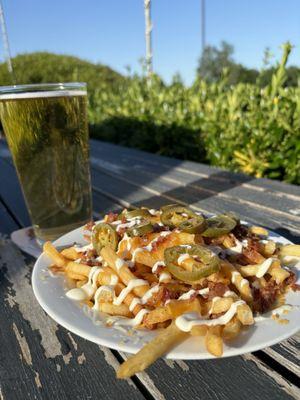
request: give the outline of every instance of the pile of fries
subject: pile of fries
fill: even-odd
[[[246,327],[255,323],[255,316],[284,305],[284,295],[288,289],[298,290],[295,274],[285,266],[284,259],[300,258],[300,245],[280,245],[268,239],[268,232],[262,227],[249,227],[241,223],[236,215],[229,213],[208,218],[185,207],[173,204],[157,210],[142,208],[131,210],[124,209],[120,214],[109,213],[102,221],[86,225],[84,235],[88,242],[86,246],[75,245],[59,252],[50,242],[45,243],[44,251],[52,260],[51,271],[57,273],[62,273],[72,281],[73,287],[66,294],[69,298],[87,305],[96,312],[101,312],[110,316],[105,320],[108,327],[117,325],[137,329],[159,329],[157,336],[136,354],[122,364],[117,373],[118,378],[127,378],[144,369],[191,335],[203,337],[208,352],[219,358],[223,353],[223,342],[231,341]]]

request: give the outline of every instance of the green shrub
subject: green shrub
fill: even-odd
[[[39,53],[40,61],[30,70],[30,62],[22,61],[24,72],[22,83],[29,83],[33,81],[83,80],[88,82],[89,94],[89,115],[91,136],[97,138],[177,158],[193,160],[244,172],[259,177],[271,177],[300,185],[300,87],[285,87],[287,75],[285,66],[292,46],[287,43],[284,47],[282,60],[274,70],[270,84],[262,88],[258,84],[240,83],[233,86],[228,85],[229,71],[224,70],[222,78],[217,82],[209,84],[203,80],[196,80],[192,86],[186,87],[178,77],[174,77],[173,82],[168,86],[155,74],[149,79],[135,75],[129,78],[125,78],[106,67],[98,66],[73,58],[67,57],[59,61],[61,56],[53,56],[54,64],[49,68],[43,60],[45,54]],[[3,84],[3,64],[0,68],[0,83]],[[13,61],[17,66],[17,58]]]

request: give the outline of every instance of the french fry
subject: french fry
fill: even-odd
[[[276,249],[276,243],[272,241],[267,241],[267,243],[263,244],[262,245],[260,252],[267,258],[273,255]]]
[[[61,254],[66,258],[70,260],[75,260],[79,258],[79,254],[75,249],[74,247],[69,247],[71,248],[66,248],[61,251]]]
[[[169,302],[167,306],[173,319],[187,312],[196,312],[201,315],[201,305],[198,299],[196,298],[192,300],[177,300]]]
[[[87,282],[86,278],[85,280],[78,280],[76,283],[76,287],[80,288],[81,287],[86,283],[87,283]]]
[[[289,277],[290,273],[282,268],[281,267],[279,260],[273,259],[272,263],[266,273],[271,275],[276,282],[278,284],[282,283],[287,277]],[[255,264],[257,265],[250,265],[242,266],[240,267],[240,271],[244,277],[247,277],[254,276],[258,273],[260,265]]]
[[[118,275],[124,284],[127,285],[131,279],[136,279],[136,276],[133,274],[125,263],[123,267],[119,269],[117,267],[118,256],[117,255],[112,249],[108,247],[104,247],[101,251],[101,255],[103,258],[108,264]],[[149,285],[145,284],[144,286],[139,286],[134,288],[133,291],[137,296],[141,297],[150,289]]]
[[[193,299],[192,301],[188,300],[176,300],[172,301],[165,306],[157,308],[153,310],[146,314],[144,318],[144,322],[145,326],[151,325],[163,322],[167,320],[176,318],[186,312],[197,312],[201,315],[201,307],[198,299]]]
[[[251,226],[249,229],[250,232],[257,235],[262,236],[268,236],[268,230],[265,229],[265,228],[258,226]]]
[[[169,308],[166,306],[163,307],[155,308],[156,309],[150,311],[149,313],[145,315],[143,322],[146,328],[155,324],[164,322],[173,318]]]
[[[230,248],[235,246],[236,244],[235,240],[234,238],[229,236],[230,235],[224,235],[224,238],[222,243],[225,248]]]
[[[87,277],[88,277],[91,269],[91,267],[85,264],[81,263],[76,263],[73,261],[69,261],[66,266],[66,273],[68,274],[73,273],[83,275]]]
[[[280,256],[291,256],[300,257],[300,245],[290,244],[289,245],[285,245],[281,247],[280,252]]]
[[[209,352],[215,356],[218,357],[222,356],[223,352],[223,348],[222,331],[222,327],[220,326],[209,326],[206,335],[205,340],[205,344],[208,351]]]
[[[63,255],[59,253],[55,247],[53,246],[51,242],[47,241],[48,242],[45,242],[43,246],[43,250],[51,259],[58,267],[62,268],[66,266],[67,261]]]
[[[240,305],[237,308],[237,317],[240,322],[244,325],[252,325],[254,322],[253,314],[251,309],[247,303]]]
[[[157,246],[151,252],[145,249],[140,251],[135,254],[135,261],[152,267],[156,262],[164,259],[164,251],[166,248],[175,246],[183,244],[195,244],[195,235],[182,232],[172,232],[170,235],[166,236],[164,241]],[[141,242],[136,241],[132,241],[131,254],[134,254],[134,250],[145,247],[145,244],[141,244]],[[154,236],[157,237],[158,235]]]
[[[191,335],[194,336],[205,336],[207,332],[208,328],[206,325],[196,325],[194,326],[193,326],[190,332]]]
[[[238,336],[238,335],[240,332],[242,325],[238,318],[236,317],[234,317],[225,325],[222,332],[222,336],[224,339],[225,340],[231,340]]]
[[[213,301],[209,310],[209,314],[217,314],[225,312],[230,308],[233,302],[233,298],[231,297],[228,297],[224,298],[220,298],[215,301]]]
[[[71,277],[71,274],[77,274],[82,275],[86,277],[88,277],[91,270],[91,267],[85,264],[81,263],[77,263],[73,261],[69,261],[66,266],[66,274]],[[102,272],[99,273],[97,281],[99,285],[110,285],[112,276],[116,276],[115,272],[110,268],[108,267],[104,267]]]
[[[115,315],[127,317],[131,317],[133,315],[132,314],[129,310],[128,306],[126,304],[116,305],[109,303],[101,302],[103,303],[99,303],[99,305],[100,311],[101,311],[110,315]]]
[[[249,283],[246,279],[245,280],[242,276],[235,268],[232,264],[225,260],[222,260],[221,264],[221,268],[223,272],[226,276],[230,277],[231,281],[235,286],[237,288],[241,295],[242,299],[248,302],[252,302],[253,299]]]
[[[68,273],[68,277],[74,280],[83,281],[87,280],[86,279],[86,277],[84,275],[78,274],[71,272],[72,273]]]
[[[120,367],[117,372],[117,377],[123,379],[128,378],[137,373],[142,371],[177,345],[183,341],[187,338],[189,334],[178,329],[174,322],[170,326],[163,330],[151,341],[144,346],[140,351],[130,358],[123,363]]]

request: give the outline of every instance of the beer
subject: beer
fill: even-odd
[[[84,84],[53,84],[44,86],[40,85],[26,85],[22,87],[0,88],[0,116],[5,135],[12,154],[36,236],[40,241],[53,240],[62,234],[83,224],[91,219],[91,190],[89,164],[87,107],[87,98]]]

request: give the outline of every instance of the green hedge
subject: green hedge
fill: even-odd
[[[156,74],[149,79],[137,75],[126,78],[106,67],[89,63],[73,57],[41,53],[18,56],[13,60],[18,78],[18,83],[68,81],[73,80],[87,81],[89,93],[89,108],[90,130],[92,137],[178,158],[203,162],[237,171],[242,171],[258,177],[263,176],[300,184],[300,87],[285,87],[286,75],[285,65],[292,47],[288,43],[284,45],[282,61],[274,71],[270,84],[262,89],[260,85],[242,83],[232,86],[228,84],[229,71],[225,70],[222,78],[219,82],[210,84],[202,80],[196,80],[191,87],[186,87],[181,81],[179,77],[175,77],[170,85],[166,85]],[[0,68],[0,84],[9,84],[6,66],[2,64]]]
[[[150,80],[136,76],[130,81],[119,85],[118,90],[111,90],[105,83],[90,94],[90,119],[92,136],[106,140],[170,156],[204,162],[261,177],[275,178],[300,185],[300,87],[284,88],[286,76],[285,67],[291,49],[290,45],[286,43],[281,61],[274,73],[270,85],[262,89],[257,85],[241,83],[231,87],[227,83],[228,71],[224,71],[224,76],[218,83],[208,84],[204,81],[198,80],[190,87],[185,87],[177,77],[168,87],[155,74]]]

